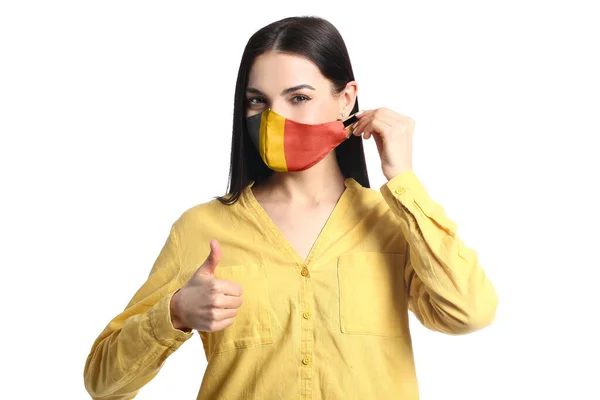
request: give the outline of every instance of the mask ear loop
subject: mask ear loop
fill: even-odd
[[[348,128],[351,125],[358,121],[358,117],[356,117],[356,114],[353,114],[353,115],[343,121],[344,128]],[[349,132],[347,139],[351,137],[352,136],[352,132]]]

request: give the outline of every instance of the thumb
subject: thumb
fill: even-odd
[[[204,263],[199,267],[198,272],[201,274],[214,276],[214,272],[221,258],[221,249],[219,243],[215,238],[210,241],[210,252]]]

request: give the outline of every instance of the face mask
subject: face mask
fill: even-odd
[[[268,109],[260,113],[247,118],[247,126],[249,134],[263,161],[270,169],[281,172],[306,170],[320,161],[335,148],[351,136],[350,132],[347,127],[358,121],[357,117],[353,116],[344,121],[339,120],[318,124],[304,124],[287,119],[270,109]]]

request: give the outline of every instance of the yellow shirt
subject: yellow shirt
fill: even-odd
[[[249,184],[235,205],[227,206],[215,200],[189,208],[176,221],[146,281],[133,297],[125,310],[114,318],[95,341],[85,364],[84,378],[86,389],[94,399],[132,399],[142,387],[154,377],[168,357],[193,335],[174,328],[171,322],[169,305],[172,294],[182,287],[208,256],[210,239],[216,238],[222,246],[222,259],[215,271],[215,277],[240,283],[243,302],[231,326],[216,332],[199,332],[208,364],[196,399],[257,399],[368,400],[397,399],[414,400],[419,398],[409,327],[408,310],[427,328],[449,334],[466,334],[493,323],[498,300],[496,292],[479,264],[476,252],[466,247],[456,234],[457,228],[440,205],[432,200],[413,170],[408,170],[387,181],[379,191],[363,187],[352,178],[344,180],[346,187],[306,260],[302,260],[253,196]]]

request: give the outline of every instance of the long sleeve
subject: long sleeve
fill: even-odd
[[[140,389],[156,375],[168,357],[193,335],[174,328],[171,322],[170,301],[174,292],[180,288],[180,266],[176,222],[172,227],[169,235],[152,268],[146,282],[142,285],[124,310],[110,322],[95,341],[87,358],[84,371],[84,382],[86,389],[93,399],[114,400],[134,399]]]
[[[396,216],[407,242],[404,276],[409,302],[409,308],[423,325],[430,329],[450,334],[464,334],[478,330],[489,325],[494,321],[498,299],[496,291],[478,262],[477,252],[467,247],[457,235],[457,225],[447,217],[442,206],[433,201],[413,170],[407,170],[397,175],[381,186],[380,190],[389,207]]]

